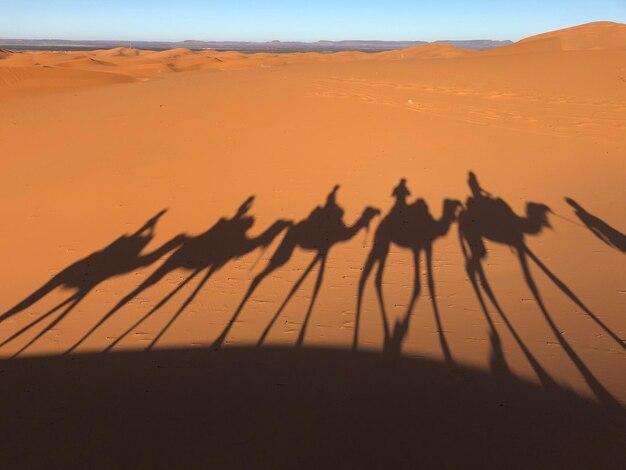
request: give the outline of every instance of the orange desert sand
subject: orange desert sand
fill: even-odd
[[[66,382],[65,368],[20,358],[61,355],[71,350],[77,362],[88,352],[153,350],[154,358],[168,349],[214,348],[225,354],[263,341],[263,349],[233,361],[235,371],[262,366],[263,351],[350,351],[354,344],[359,281],[379,224],[397,201],[391,193],[405,177],[409,204],[422,197],[436,221],[442,217],[445,198],[465,203],[473,188],[477,198],[503,199],[519,218],[492,220],[482,225],[504,226],[505,238],[534,217],[526,202],[546,204],[549,227],[526,235],[528,275],[513,245],[486,240],[487,255],[480,261],[488,283],[486,290],[477,275],[478,296],[467,272],[456,220],[431,246],[435,297],[431,302],[425,253],[420,258],[421,293],[410,317],[404,318],[414,283],[413,252],[392,243],[385,265],[382,287],[390,331],[386,340],[375,287],[376,265],[363,290],[356,348],[472,370],[487,377],[511,377],[537,389],[553,384],[589,402],[622,408],[626,403],[626,266],[624,256],[626,196],[626,25],[602,21],[539,35],[496,49],[476,52],[438,43],[373,54],[355,52],[278,54],[175,50],[157,52],[124,48],[78,52],[0,52],[1,257],[0,302],[0,352],[4,393],[31,367],[50,381]],[[358,226],[328,252],[319,293],[314,297],[320,264],[314,266],[269,329],[268,325],[317,253],[300,247],[261,282],[237,313],[252,280],[265,268],[288,232],[280,222],[268,233],[269,247],[245,246],[229,234],[213,248],[209,237],[193,239],[218,223],[252,225],[246,235],[253,240],[280,220],[299,222],[325,203],[342,206],[347,226],[357,223],[368,205],[381,210],[364,231]],[[217,269],[203,284],[210,263],[185,269],[211,248]],[[128,296],[156,271],[155,283]],[[57,416],[50,405],[39,410],[54,423]],[[201,267],[194,277],[169,299],[168,295]],[[393,403],[395,391],[390,389],[386,400]],[[531,289],[534,278],[541,303]]]

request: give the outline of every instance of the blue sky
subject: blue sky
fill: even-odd
[[[221,1],[203,0],[0,0],[0,38],[31,38],[161,40],[175,41],[188,39],[211,40],[301,40],[305,41],[351,39],[421,40],[458,39],[508,39],[517,40],[530,35],[592,21],[604,20],[626,22],[626,0],[479,0],[475,1],[447,0],[349,0],[339,1],[317,0],[225,0]]]

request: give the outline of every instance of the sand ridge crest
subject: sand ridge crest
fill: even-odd
[[[545,33],[529,37],[521,40],[517,44],[525,44],[542,40],[556,38],[558,39],[562,50],[591,50],[595,49],[610,50],[626,50],[626,24],[610,22],[595,22]]]
[[[610,22],[594,22],[535,35],[525,38],[511,45],[493,49],[483,52],[487,55],[493,55],[517,53],[537,53],[561,51],[607,50],[622,51],[626,50],[626,24]]]

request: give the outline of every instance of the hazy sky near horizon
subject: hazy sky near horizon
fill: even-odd
[[[317,0],[222,0],[0,0],[0,38],[157,40],[174,41],[189,39],[208,40],[299,40],[304,41],[352,39],[414,40],[467,39],[506,39],[517,40],[530,35],[583,23],[602,20],[626,22],[626,0],[401,0],[349,0],[339,1]]]

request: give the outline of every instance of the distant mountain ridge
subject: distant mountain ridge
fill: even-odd
[[[375,52],[400,49],[421,45],[430,44],[426,41],[393,41],[371,40],[345,40],[337,41],[321,40],[316,42],[282,41],[253,42],[247,41],[210,41],[188,40],[176,42],[158,41],[136,41],[92,40],[32,39],[0,39],[0,47],[11,49],[24,50],[32,49],[41,50],[76,50],[103,49],[132,46],[134,48],[150,50],[164,50],[173,48],[202,49],[212,49],[218,51],[263,52],[327,52],[350,51]],[[462,48],[481,50],[510,45],[512,41],[478,40],[441,40],[431,42],[447,44]]]

